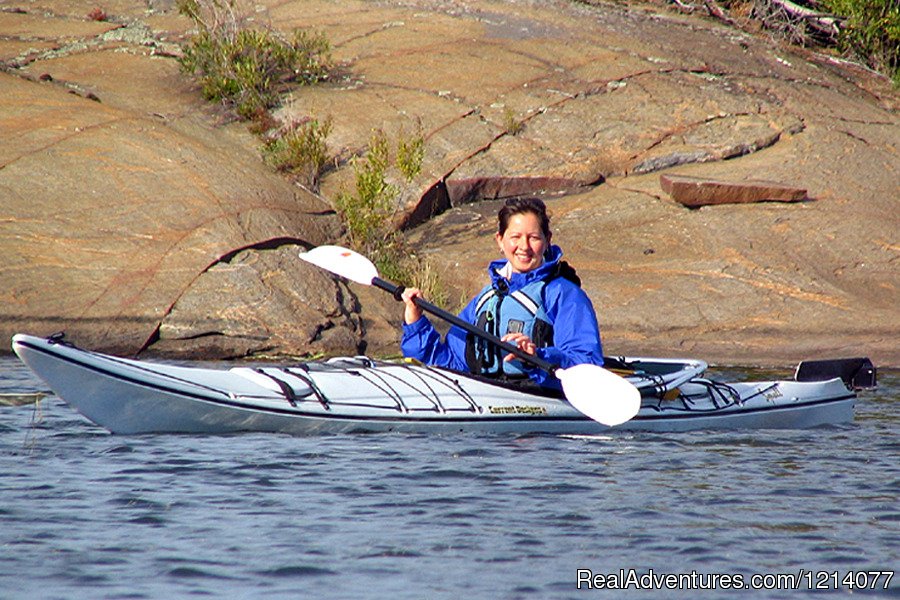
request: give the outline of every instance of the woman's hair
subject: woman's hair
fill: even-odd
[[[537,198],[511,198],[506,201],[504,206],[498,211],[498,232],[502,237],[509,225],[509,221],[514,215],[526,213],[531,213],[538,217],[541,229],[545,238],[549,240],[551,236],[550,225],[550,219],[544,202]]]

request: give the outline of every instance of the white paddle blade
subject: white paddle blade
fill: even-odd
[[[560,379],[566,398],[576,409],[597,422],[612,427],[628,421],[636,415],[641,406],[641,398],[639,390],[625,379],[599,366],[588,364],[581,364],[565,369],[558,369],[554,374]]]
[[[306,252],[302,252],[298,255],[302,260],[350,280],[365,285],[371,285],[374,278],[378,276],[377,268],[368,258],[352,250],[338,246],[328,245],[321,245]]]

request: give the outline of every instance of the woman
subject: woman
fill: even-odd
[[[562,253],[559,247],[550,244],[551,232],[545,204],[538,198],[508,200],[498,213],[498,228],[495,239],[504,259],[492,261],[487,270],[492,282],[472,299],[460,314],[461,318],[518,347],[525,352],[565,368],[578,364],[603,365],[602,351],[597,319],[591,301],[580,287],[580,281],[572,268],[561,260]],[[452,327],[444,341],[412,299],[422,295],[419,289],[407,288],[402,295],[405,305],[403,335],[401,343],[403,354],[427,364],[494,377],[514,379],[527,377],[539,385],[560,388],[557,378],[508,354],[457,327]]]

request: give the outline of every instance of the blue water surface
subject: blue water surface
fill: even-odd
[[[867,597],[900,597],[900,574],[884,589],[889,573],[900,565],[900,373],[881,373],[879,390],[862,394],[853,424],[805,430],[661,434],[627,433],[585,437],[485,435],[355,435],[301,438],[270,434],[219,436],[173,435],[115,436],[95,427],[53,395],[36,404],[0,409],[0,598],[410,598],[637,598],[641,597],[774,598],[808,595],[810,584]],[[35,392],[46,388],[13,358],[0,358],[0,392]],[[689,585],[709,587],[714,577],[727,574],[783,588],[791,575],[798,590],[687,590]],[[680,576],[675,589],[653,592],[632,586],[626,593],[595,588],[603,582],[647,583],[651,574]]]

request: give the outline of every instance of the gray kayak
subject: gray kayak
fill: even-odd
[[[611,360],[609,368],[623,376],[641,391],[642,407],[632,420],[611,429],[587,418],[554,392],[518,387],[443,369],[402,362],[377,361],[362,356],[280,365],[215,369],[127,359],[81,349],[56,336],[43,338],[20,334],[13,337],[13,351],[59,397],[92,422],[116,434],[276,432],[300,435],[334,434],[356,432],[597,434],[615,429],[665,432],[716,429],[804,428],[852,421],[856,396],[849,379],[829,369],[804,381],[719,382],[703,377],[708,365],[700,360],[621,358]]]

